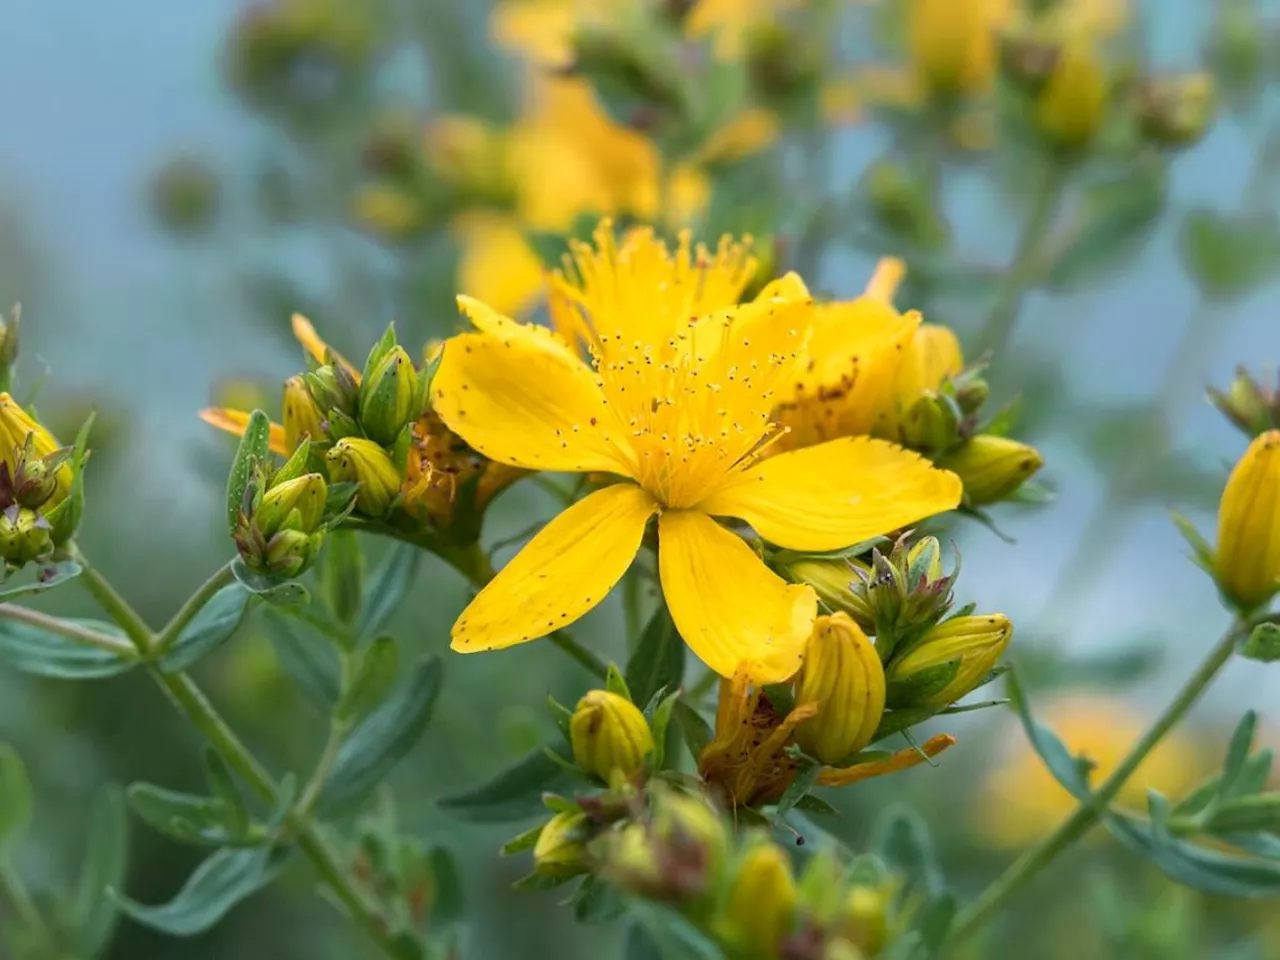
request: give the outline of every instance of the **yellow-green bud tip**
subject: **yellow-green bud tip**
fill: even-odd
[[[886,695],[885,674],[877,651],[862,629],[845,613],[818,618],[806,647],[803,666],[794,681],[796,705],[817,704],[817,715],[798,726],[796,739],[803,750],[825,764],[839,765],[870,742],[883,714]]]
[[[387,512],[400,490],[402,478],[387,452],[376,443],[365,438],[349,437],[338,441],[326,454],[330,478],[334,482],[358,482],[357,509],[360,513],[373,517],[381,517]]]
[[[619,777],[627,778],[642,770],[647,755],[654,749],[653,735],[642,712],[626,698],[606,690],[592,690],[578,702],[570,721],[571,740],[575,761],[587,773],[608,782]]]
[[[939,465],[957,474],[963,482],[966,502],[971,506],[983,506],[1003,500],[1012,494],[1028,479],[1041,469],[1044,463],[1043,457],[1036,448],[1004,437],[984,434],[972,438],[940,461]]]
[[[560,812],[547,822],[540,834],[534,848],[533,855],[534,868],[537,873],[553,877],[568,877],[584,872],[586,867],[585,829],[587,822],[585,815],[577,811]]]
[[[955,617],[931,628],[917,644],[891,662],[886,672],[888,683],[888,704],[893,707],[932,707],[941,709],[959,700],[976,688],[993,668],[1012,637],[1013,625],[1003,613]]]

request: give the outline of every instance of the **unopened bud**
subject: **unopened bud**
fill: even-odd
[[[846,609],[862,629],[877,636],[877,648],[882,662],[887,661],[898,644],[911,642],[946,614],[951,605],[954,574],[946,574],[943,569],[941,547],[936,538],[928,537],[915,542],[904,536],[897,541],[887,555],[878,549],[873,550],[871,564],[867,570],[856,569],[858,579],[852,587],[852,597]]]
[[[655,841],[645,824],[633,822],[608,835],[602,850],[595,848],[604,875],[621,889],[650,899],[665,899],[669,893],[666,887],[663,869]]]
[[[20,507],[14,504],[0,512],[0,555],[9,567],[16,568],[34,562],[47,560],[53,553],[52,527],[46,519],[34,510]]]
[[[986,380],[975,370],[968,370],[952,381],[956,401],[962,413],[967,416],[977,413],[985,403],[989,396],[990,388]]]
[[[1000,67],[1003,75],[1025,91],[1035,94],[1041,91],[1054,71],[1061,56],[1061,45],[1049,35],[1035,30],[1032,26],[1028,25],[1007,32],[1000,38],[999,51]]]
[[[296,578],[308,569],[316,557],[323,542],[323,533],[307,533],[300,530],[282,529],[268,540],[265,555],[265,566],[270,573],[280,578]]]
[[[1214,567],[1218,584],[1224,595],[1242,610],[1252,610],[1266,603],[1280,590],[1280,516],[1280,430],[1271,430],[1256,437],[1230,475],[1219,508],[1218,537]]]
[[[840,611],[853,614],[857,620],[864,612],[861,604],[855,604],[852,588],[860,579],[858,571],[869,572],[870,567],[861,560],[837,558],[803,558],[786,564],[783,572],[790,581],[809,585],[814,589],[822,603],[833,612]]]
[[[28,437],[27,451],[18,460],[17,473],[13,480],[13,498],[20,506],[34,509],[43,507],[51,509],[64,499],[69,489],[71,478],[70,468],[67,464],[71,454],[70,450],[58,451],[44,458],[36,459],[32,457],[32,438]]]
[[[381,517],[387,513],[399,492],[402,481],[400,473],[386,451],[372,440],[356,437],[347,437],[338,441],[326,454],[331,482],[356,482],[360,484],[356,504],[358,512],[370,517]]]
[[[265,537],[270,538],[283,528],[310,534],[319,526],[323,517],[327,495],[327,485],[321,474],[311,473],[279,484],[266,492],[255,514],[254,520]]]
[[[856,884],[848,891],[840,924],[842,935],[867,956],[878,956],[885,945],[888,937],[888,912],[890,904],[889,892],[879,887],[863,884]]]
[[[386,446],[394,444],[402,429],[417,418],[420,411],[413,409],[418,390],[418,379],[412,362],[405,350],[397,344],[381,359],[361,385],[359,400],[359,423],[369,438]]]
[[[418,235],[427,225],[426,211],[420,198],[402,186],[388,182],[372,182],[361,185],[356,191],[351,202],[351,213],[354,220],[364,229],[385,240],[395,242],[406,240]]]
[[[959,430],[962,413],[957,404],[951,397],[933,390],[927,390],[908,408],[899,427],[902,443],[909,448],[931,456],[942,454],[957,444],[960,438]]]
[[[1008,497],[1043,466],[1044,461],[1038,449],[1005,437],[983,434],[971,438],[956,449],[939,460],[938,465],[957,474],[963,481],[966,505],[977,507],[998,502]]]
[[[1105,67],[1095,50],[1085,42],[1065,48],[1037,101],[1035,111],[1037,128],[1048,143],[1064,151],[1078,151],[1088,146],[1102,125],[1110,93]]]
[[[790,863],[785,852],[775,844],[762,839],[746,849],[738,862],[722,918],[724,938],[738,949],[763,957],[778,956],[780,944],[791,930],[798,894]]]
[[[323,424],[324,416],[312,395],[303,376],[297,375],[286,380],[284,387],[282,410],[287,449],[292,452],[305,437],[319,442],[324,436]]]
[[[1213,78],[1206,72],[1181,76],[1150,79],[1139,85],[1137,93],[1137,118],[1143,134],[1151,141],[1159,145],[1178,148],[1190,145],[1201,139],[1212,120],[1216,103],[1216,94]]]
[[[303,375],[307,389],[323,416],[328,416],[330,411],[338,411],[352,417],[357,411],[358,385],[350,371],[341,363],[324,365],[309,373]],[[300,420],[300,427],[306,420]]]
[[[1269,389],[1252,376],[1243,368],[1238,368],[1225,394],[1213,387],[1208,390],[1208,398],[1233,424],[1251,438],[1268,430],[1280,428],[1280,390]]]
[[[875,647],[862,630],[846,613],[817,618],[805,650],[803,664],[794,681],[796,705],[817,704],[818,713],[798,726],[795,740],[809,755],[828,765],[839,765],[871,742],[884,710],[886,691],[884,670]]]
[[[927,182],[903,163],[880,159],[867,170],[864,182],[867,199],[876,218],[886,228],[928,246],[946,238],[947,228],[937,210],[932,193]]]
[[[626,698],[606,690],[592,690],[579,701],[570,721],[571,740],[575,761],[582,770],[608,783],[619,777],[627,778],[642,770],[647,755],[654,749],[653,735],[642,712]]]
[[[585,872],[587,865],[587,856],[585,842],[588,823],[585,815],[578,811],[567,811],[556,814],[544,827],[535,845],[533,853],[534,868],[537,873],[551,877],[569,877]]]
[[[927,707],[943,708],[959,700],[980,685],[993,668],[1012,637],[1012,623],[1002,614],[955,617],[938,624],[926,632],[919,642],[891,662],[886,672],[888,683],[887,703],[894,708]]]
[[[912,0],[908,7],[907,18],[908,47],[912,67],[922,87],[932,96],[944,99],[967,96],[980,92],[989,86],[994,76],[996,56],[994,30],[996,24],[991,5],[984,0]]]
[[[668,858],[678,864],[682,872],[681,885],[687,892],[701,892],[713,888],[722,870],[727,849],[728,837],[724,821],[703,797],[667,789],[656,796],[652,830],[654,836],[669,854]]]

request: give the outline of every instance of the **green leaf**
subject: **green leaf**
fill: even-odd
[[[446,847],[438,846],[431,849],[429,856],[430,869],[434,884],[434,896],[429,920],[434,930],[441,926],[461,922],[465,915],[464,880],[455,855]]]
[[[676,691],[663,699],[654,712],[651,724],[653,740],[655,744],[651,760],[652,770],[662,770],[665,763],[669,728],[675,706],[681,695],[680,691]]]
[[[231,638],[239,627],[252,594],[242,583],[230,583],[218,591],[182,630],[176,640],[160,657],[159,666],[162,673],[171,674],[185,671]]]
[[[1229,744],[1219,787],[1219,798],[1225,800],[1236,796],[1240,781],[1246,771],[1246,765],[1256,732],[1258,717],[1255,711],[1250,710],[1245,712],[1234,731]]]
[[[232,835],[242,835],[247,831],[251,817],[245,801],[245,797],[227,763],[215,748],[209,746],[204,753],[205,776],[213,795],[224,803],[228,812],[227,826]]]
[[[268,462],[270,421],[266,414],[260,410],[255,410],[251,414],[242,437],[230,471],[227,490],[227,513],[229,532],[234,535],[240,514],[244,506],[245,492],[257,466]]]
[[[0,743],[0,854],[29,827],[32,814],[32,794],[30,782],[24,763],[14,748],[7,744]]]
[[[195,936],[212,928],[233,908],[270,883],[278,873],[284,857],[267,849],[224,850],[214,853],[197,868],[174,899],[163,905],[149,906],[132,900],[117,891],[110,892],[122,910],[135,921],[167,935],[178,937]]]
[[[184,843],[224,846],[240,845],[245,838],[230,829],[237,819],[235,812],[223,799],[195,795],[171,790],[146,783],[136,783],[129,786],[126,792],[130,807],[138,817],[158,832]]]
[[[115,928],[119,912],[117,904],[106,892],[111,889],[118,889],[125,881],[128,852],[128,821],[123,793],[115,785],[101,790],[90,812],[87,846],[71,906],[71,917],[78,956],[93,957],[105,947]]]
[[[14,620],[0,620],[0,660],[6,660],[18,670],[35,675],[60,679],[100,679],[124,673],[137,663],[135,658],[81,643],[56,632],[31,624]],[[100,634],[126,639],[122,631],[112,623],[67,618],[66,622],[76,624]]]
[[[674,714],[683,733],[686,745],[695,761],[699,758],[702,752],[711,741],[712,737],[712,731],[706,720],[690,705],[685,700],[677,700],[674,706]]]
[[[605,682],[607,691],[632,702],[632,697],[626,681],[616,665],[610,664],[606,672]],[[639,701],[642,705],[645,700]]]
[[[822,769],[822,765],[811,758],[805,757],[801,759],[799,774],[788,786],[777,804],[776,813],[779,818],[784,818],[814,786]]]
[[[624,945],[624,960],[664,960],[661,950],[644,927],[637,922],[630,925],[627,929]]]
[[[334,530],[327,538],[319,573],[325,599],[330,609],[341,623],[354,627],[360,614],[363,602],[364,568],[364,557],[357,534],[349,530]]]
[[[388,551],[383,561],[370,579],[367,593],[359,624],[358,637],[367,638],[383,629],[403,600],[414,578],[422,553],[421,549],[405,544],[395,543]]]
[[[1280,221],[1271,210],[1256,210],[1238,214],[1227,214],[1204,208],[1188,212],[1182,224],[1181,249],[1184,266],[1206,297],[1223,301],[1235,300],[1252,292],[1280,270]]]
[[[331,644],[318,637],[301,635],[295,628],[293,623],[276,614],[268,619],[269,635],[281,668],[289,675],[303,694],[325,715],[329,715],[340,694],[340,665]]]
[[[474,822],[493,823],[516,821],[546,814],[542,798],[544,792],[571,788],[575,781],[560,765],[547,756],[547,747],[538,747],[513,764],[476,787],[438,800],[436,805],[457,819]]]
[[[534,848],[546,824],[542,823],[517,835],[502,845],[499,852],[503,856],[509,856]]]
[[[1055,778],[1077,799],[1088,799],[1090,792],[1087,773],[1090,768],[1088,762],[1074,756],[1064,744],[1047,728],[1036,722],[1031,715],[1016,669],[1011,669],[1007,675],[1006,686],[1011,702],[1021,721],[1029,741]]]
[[[645,703],[661,689],[675,690],[680,686],[684,676],[686,647],[675,627],[665,604],[660,604],[644,630],[626,666],[626,682],[637,703]]]
[[[632,908],[633,914],[643,927],[657,955],[665,960],[722,960],[724,954],[708,936],[699,930],[687,919],[669,908],[650,903],[638,902]],[[627,960],[634,960],[629,940]]]
[[[588,876],[579,887],[573,902],[575,919],[582,924],[603,924],[617,919],[626,912],[626,904],[617,888],[611,884]]]
[[[823,799],[813,794],[807,794],[796,801],[794,808],[801,811],[825,816],[840,817],[839,810]]]
[[[441,685],[442,668],[439,658],[432,656],[421,659],[393,696],[365,719],[342,744],[322,796],[321,809],[329,816],[353,809],[388,775],[399,761],[413,749],[426,729]]]
[[[1257,661],[1270,663],[1280,660],[1280,624],[1267,622],[1255,627],[1240,651],[1243,656]]]
[[[42,592],[59,586],[80,575],[83,569],[76,561],[66,560],[39,569],[33,581],[23,584],[0,589],[0,601],[8,602],[22,596]]]
[[[905,806],[895,804],[884,811],[873,826],[869,849],[907,879],[909,884],[929,898],[937,897],[942,892],[944,885],[943,875],[925,821]]]
[[[252,571],[246,566],[241,558],[237,557],[232,562],[232,571],[237,581],[255,596],[270,604],[280,606],[295,606],[304,605],[310,602],[310,594],[303,584],[295,580],[280,580]]]
[[[350,685],[335,709],[335,718],[342,723],[361,718],[380,703],[397,678],[399,662],[398,649],[394,639],[388,636],[382,636],[373,641],[361,656]]]

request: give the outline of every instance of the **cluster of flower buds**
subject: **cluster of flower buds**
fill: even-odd
[[[3,561],[6,575],[30,563],[44,563],[52,559],[56,550],[68,541],[75,532],[83,506],[78,476],[83,460],[83,441],[74,448],[60,447],[49,432],[23,409],[8,393],[0,393],[0,557]]]
[[[1280,389],[1261,381],[1250,374],[1245,368],[1240,367],[1225,392],[1211,387],[1208,392],[1209,400],[1240,430],[1251,438],[1270,430],[1280,429]]]

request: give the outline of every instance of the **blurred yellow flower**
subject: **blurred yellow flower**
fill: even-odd
[[[1019,731],[1011,739],[1011,749],[987,777],[975,807],[975,827],[992,844],[1013,848],[1024,847],[1048,832],[1075,809],[1076,801],[1059,785]],[[1072,695],[1044,707],[1041,719],[1076,755],[1083,754],[1097,764],[1092,775],[1095,784],[1111,772],[1145,730],[1145,719],[1125,703],[1098,695]],[[1118,805],[1145,810],[1147,789],[1154,789],[1172,797],[1180,797],[1205,773],[1195,744],[1175,731],[1158,745],[1118,795]]]
[[[752,270],[744,246],[723,242],[715,255],[683,238],[674,252],[647,230],[632,231],[620,246],[607,222],[596,231],[596,247],[574,246],[574,275],[558,277],[556,310],[560,328],[576,334],[570,342],[543,328],[513,322],[468,296],[458,300],[478,330],[449,340],[432,386],[433,406],[448,426],[489,458],[526,469],[615,474],[625,481],[593,492],[549,522],[473,601],[454,624],[453,648],[464,652],[502,648],[541,637],[573,622],[599,603],[631,565],[650,519],[658,515],[658,564],[663,593],[680,634],[709,667],[727,677],[746,661],[755,679],[776,683],[794,674],[818,609],[812,588],[787,584],[765,566],[747,543],[711,519],[720,515],[745,520],[765,539],[793,549],[833,550],[956,506],[961,495],[958,479],[885,442],[846,439],[761,461],[760,452],[779,432],[771,416],[778,390],[789,380],[808,332],[812,300],[796,275],[773,282],[752,303],[734,305]],[[568,343],[587,345],[593,361],[586,364]]]
[[[460,256],[457,271],[457,288],[469,290],[503,314],[521,315],[532,307],[542,294],[544,269],[540,259],[529,244],[523,231],[515,218],[497,211],[477,209],[463,213],[452,222],[451,230],[460,247]]]
[[[1110,93],[1106,68],[1099,54],[1090,41],[1084,40],[1070,45],[1062,50],[1059,60],[1037,100],[1035,113],[1037,128],[1049,142],[1065,150],[1077,150],[1086,146],[1102,126]]]
[[[747,51],[750,34],[759,26],[772,24],[789,10],[800,6],[803,0],[697,0],[685,21],[686,34],[692,38],[710,38],[714,55],[723,60],[739,60]]]
[[[926,95],[939,98],[966,97],[981,93],[990,88],[994,80],[997,64],[997,29],[1009,19],[1014,7],[1011,0],[909,0],[907,19],[908,53],[913,72],[921,89]]]

